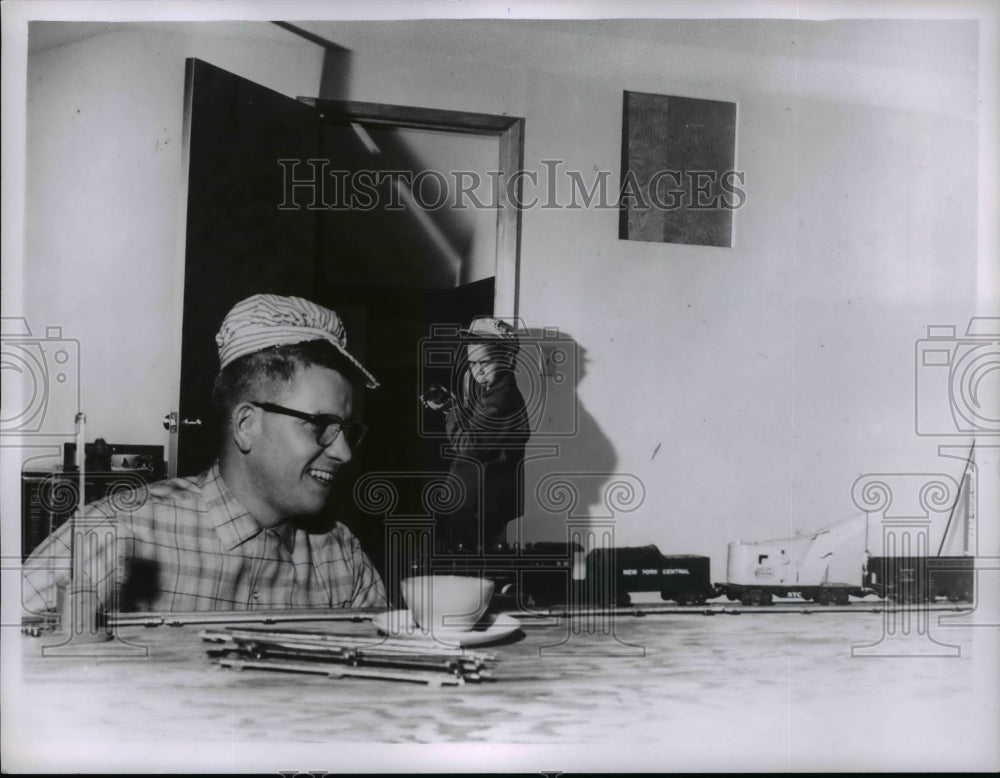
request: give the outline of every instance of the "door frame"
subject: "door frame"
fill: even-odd
[[[333,121],[387,128],[409,128],[440,131],[497,138],[499,145],[497,163],[502,184],[497,194],[497,224],[495,254],[494,315],[513,320],[518,316],[518,292],[519,276],[524,128],[524,118],[386,104],[299,97],[298,101],[314,109],[320,122]],[[195,69],[200,60],[189,58],[185,63],[185,82],[182,126],[183,130],[181,179],[177,194],[177,254],[180,259],[176,271],[175,316],[183,331],[185,274],[187,258],[187,226],[189,192],[191,131],[193,116]],[[173,394],[179,400],[163,421],[168,431],[168,477],[176,476],[178,466],[179,428],[185,424],[200,424],[201,420],[181,418],[182,333],[178,338],[174,357],[176,381]]]
[[[498,318],[510,319],[512,324],[518,315],[518,289],[519,281],[522,187],[524,151],[524,118],[518,117],[355,101],[331,100],[299,96],[300,101],[316,108],[321,119],[384,128],[404,128],[441,131],[461,134],[494,137],[499,140],[498,171],[502,185],[498,187],[497,230],[496,237],[494,313]]]

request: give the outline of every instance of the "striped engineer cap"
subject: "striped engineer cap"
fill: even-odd
[[[460,330],[460,335],[464,338],[471,340],[491,341],[496,340],[504,341],[510,344],[516,345],[519,339],[514,327],[505,321],[491,317],[480,316],[475,318],[468,329]]]
[[[242,357],[273,346],[287,345],[316,340],[327,340],[355,366],[365,378],[368,388],[378,388],[378,381],[347,350],[346,330],[338,315],[333,311],[303,298],[270,294],[256,294],[236,304],[226,316],[216,337],[221,368]]]

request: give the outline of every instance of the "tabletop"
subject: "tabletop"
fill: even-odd
[[[202,742],[396,743],[655,744],[674,756],[671,765],[713,765],[723,752],[750,760],[743,767],[755,767],[757,755],[789,767],[809,767],[826,757],[825,766],[851,768],[860,743],[871,743],[877,754],[900,743],[901,768],[932,765],[947,755],[949,768],[960,768],[961,745],[978,747],[981,727],[996,725],[995,709],[984,721],[979,631],[967,625],[967,613],[925,612],[917,616],[855,606],[825,610],[670,608],[570,615],[520,615],[521,630],[499,644],[471,649],[495,655],[492,681],[439,688],[402,682],[223,669],[211,660],[199,624],[116,627],[114,641],[71,659],[43,655],[42,647],[59,641],[55,636],[22,637],[20,724],[43,743],[58,744],[65,741],[182,743],[191,748]],[[281,625],[376,638],[371,612],[358,612],[352,620]]]

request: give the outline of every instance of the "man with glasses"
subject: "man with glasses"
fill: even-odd
[[[350,461],[366,430],[353,416],[355,387],[377,388],[376,379],[347,351],[346,334],[337,313],[300,298],[257,294],[237,304],[226,317],[216,338],[221,362],[212,397],[224,423],[219,458],[208,471],[194,478],[177,478],[151,486],[141,500],[105,499],[87,507],[88,521],[105,519],[114,532],[94,536],[118,538],[114,549],[99,544],[89,550],[80,567],[102,610],[183,611],[254,609],[373,607],[387,603],[383,582],[356,539],[339,521],[324,531],[310,530],[311,520],[323,511],[339,469]],[[69,550],[69,521],[41,545],[25,564],[25,606],[36,611],[53,608],[56,598],[55,585],[67,585],[68,571],[54,581],[45,560]]]

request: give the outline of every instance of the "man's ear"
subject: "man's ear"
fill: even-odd
[[[258,434],[261,415],[254,406],[249,403],[241,403],[233,409],[231,416],[231,429],[234,442],[239,450],[244,454],[249,453]]]

